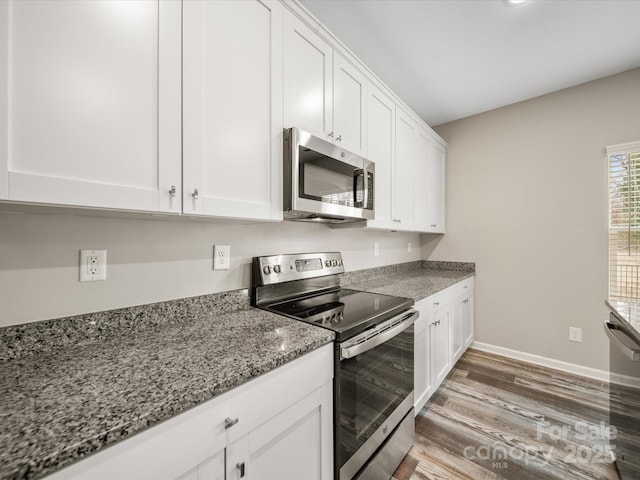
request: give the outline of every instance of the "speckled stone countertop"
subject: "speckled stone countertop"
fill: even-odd
[[[465,279],[475,275],[475,263],[420,261],[403,264],[347,273],[343,276],[342,285],[357,290],[364,290],[384,294],[413,298],[416,302],[447,288]]]
[[[21,479],[40,478],[103,448],[184,411],[334,340],[332,332],[249,307],[234,310],[230,307],[186,318],[185,313],[202,310],[202,301],[190,300],[179,321],[164,320],[157,310],[148,327],[149,318],[132,322],[137,313],[124,309],[131,316],[106,319],[104,313],[73,318],[77,329],[51,321],[35,326],[6,327],[0,334],[0,340],[20,348],[0,348],[5,355],[0,368],[0,479]],[[58,340],[56,349],[44,340],[48,337],[78,337],[73,344],[66,340]]]
[[[246,289],[15,326],[0,328],[0,480],[41,478],[71,463],[180,413],[332,341],[335,337],[330,331],[250,307]],[[344,273],[341,282],[350,288],[412,298],[418,301],[473,275],[476,266],[470,263],[415,261],[407,263]]]

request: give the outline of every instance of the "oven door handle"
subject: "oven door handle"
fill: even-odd
[[[405,312],[398,316],[388,321],[388,323],[392,323],[399,318],[403,318],[402,322],[387,330],[381,332],[362,342],[350,345],[351,342],[347,341],[345,346],[341,346],[340,351],[340,360],[353,358],[387,341],[401,333],[413,324],[417,319],[420,313],[412,309],[408,312]]]
[[[606,320],[605,319],[604,324],[605,331],[613,343],[631,360],[639,362],[640,360],[640,347],[634,339],[627,335],[622,326],[618,323]]]

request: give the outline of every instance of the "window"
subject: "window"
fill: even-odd
[[[635,301],[640,301],[640,142],[612,146],[607,148],[607,153],[609,160],[609,297],[614,300]]]

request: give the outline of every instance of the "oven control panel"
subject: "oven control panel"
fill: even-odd
[[[253,257],[253,275],[260,278],[256,284],[256,278],[252,280],[254,284],[267,285],[343,273],[345,272],[341,252],[320,252],[319,253],[289,254],[258,257]]]

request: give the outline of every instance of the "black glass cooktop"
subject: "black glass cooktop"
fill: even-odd
[[[411,307],[414,303],[412,299],[347,289],[340,289],[335,291],[297,299],[270,305],[268,309],[272,311],[294,317],[300,320],[330,329],[335,332],[338,341],[344,340],[359,333],[368,328],[392,317]]]

